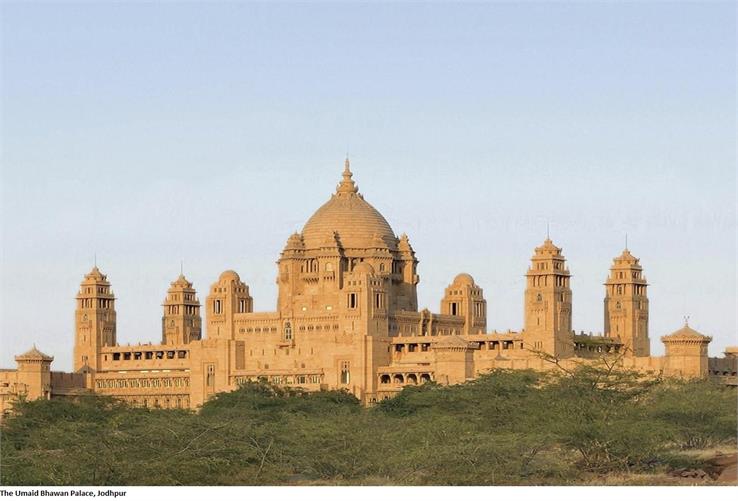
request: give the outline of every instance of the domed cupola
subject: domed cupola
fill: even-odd
[[[363,249],[376,248],[378,239],[391,251],[397,250],[397,241],[392,229],[386,220],[375,208],[365,201],[352,177],[349,160],[346,159],[343,177],[331,199],[318,209],[306,223],[302,232],[305,249],[318,249],[324,247],[327,237],[335,236],[343,249]]]

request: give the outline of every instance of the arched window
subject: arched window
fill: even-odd
[[[340,379],[340,383],[345,385],[350,383],[350,369],[349,362],[347,361],[342,361],[341,364]]]
[[[288,341],[292,340],[292,331],[291,324],[290,322],[286,322],[284,326],[284,339]]]

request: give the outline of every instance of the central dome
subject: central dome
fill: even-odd
[[[305,248],[310,249],[322,247],[336,233],[343,248],[359,249],[373,248],[379,245],[395,251],[397,247],[397,241],[392,229],[384,217],[358,193],[358,188],[353,181],[349,162],[347,158],[343,175],[343,179],[329,201],[320,207],[306,223],[302,231]]]

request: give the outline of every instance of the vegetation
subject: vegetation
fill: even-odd
[[[260,485],[290,484],[313,485],[517,485],[613,483],[627,483],[629,478],[647,479],[674,468],[700,466],[690,449],[718,446],[735,449],[737,390],[705,381],[646,380],[633,373],[604,368],[585,367],[570,373],[544,374],[527,371],[496,371],[466,384],[446,388],[433,384],[405,388],[397,397],[365,410],[353,396],[340,392],[309,393],[252,382],[231,393],[218,394],[198,412],[132,408],[108,398],[91,396],[74,401],[56,400],[18,403],[18,413],[3,422],[1,441],[1,483],[7,485]]]

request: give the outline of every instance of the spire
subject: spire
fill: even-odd
[[[551,222],[547,221],[546,228],[547,231],[546,236],[546,240],[550,240],[550,223]]]
[[[625,236],[625,250],[628,251],[628,235],[626,231]]]
[[[349,194],[358,192],[358,188],[355,183],[352,179],[352,173],[350,169],[350,161],[347,155],[345,160],[343,173],[342,174],[342,180],[339,184],[337,188],[337,193],[341,194],[345,193]]]

